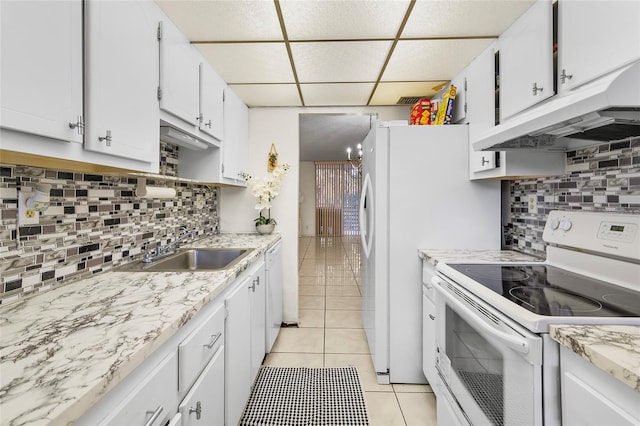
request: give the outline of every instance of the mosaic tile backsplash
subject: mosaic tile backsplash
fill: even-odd
[[[158,244],[164,245],[173,240],[183,225],[200,235],[218,233],[218,188],[189,182],[147,178],[147,185],[175,187],[177,196],[172,199],[142,199],[134,195],[138,177],[130,175],[102,175],[10,165],[0,165],[0,302],[6,303],[33,292],[49,289],[63,281],[84,278],[127,262],[147,249],[153,249]],[[17,193],[23,187],[33,187],[38,183],[52,184],[50,208],[40,214],[39,225],[17,226]],[[177,172],[177,149],[164,145],[161,154],[161,172],[167,176],[175,176]]]
[[[640,214],[640,138],[629,141],[608,143],[568,152],[566,174],[559,176],[509,181],[510,201],[510,217],[507,223],[512,236],[512,248],[530,254],[545,256],[545,245],[542,236],[548,213],[552,210],[580,210]],[[534,195],[537,200],[537,211],[528,211],[528,195]]]

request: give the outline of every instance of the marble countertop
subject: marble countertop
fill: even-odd
[[[640,326],[613,326],[563,325],[550,325],[550,335],[554,340],[567,347],[596,366],[640,393]]]
[[[279,234],[266,235],[250,234],[221,234],[199,240],[183,247],[214,247],[255,248],[251,254],[231,268],[218,271],[180,272],[123,272],[112,270],[0,307],[0,424],[66,424],[74,421],[166,341],[204,306],[222,292],[243,271],[280,238]]]
[[[488,263],[511,262],[543,262],[545,259],[531,255],[511,250],[478,250],[480,251],[468,250],[440,249],[419,249],[418,252],[419,257],[435,266],[438,262],[449,263]]]

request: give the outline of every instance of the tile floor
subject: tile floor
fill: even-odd
[[[428,385],[381,385],[377,383],[361,319],[360,290],[360,247],[359,236],[336,238],[306,237],[299,238],[299,327],[282,328],[272,351],[265,359],[265,365],[295,367],[337,367],[353,365],[357,367],[365,395],[371,425],[389,426],[436,425],[436,406],[435,397]]]

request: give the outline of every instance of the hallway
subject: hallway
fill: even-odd
[[[300,237],[299,242],[299,327],[282,328],[272,351],[265,360],[265,365],[290,367],[340,367],[352,365],[357,367],[365,395],[371,425],[389,426],[436,425],[436,410],[435,397],[428,385],[377,385],[375,374],[362,324],[360,289],[360,236],[344,237]]]

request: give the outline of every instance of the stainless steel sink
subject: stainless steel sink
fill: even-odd
[[[202,271],[209,271],[225,269],[232,267],[253,251],[253,249],[215,248],[203,248],[197,249],[179,249],[176,253],[150,263],[134,262],[122,266],[119,270],[147,272],[179,272]]]

